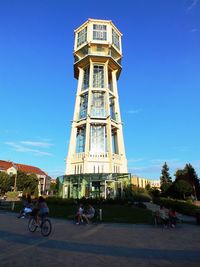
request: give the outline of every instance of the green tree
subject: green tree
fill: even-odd
[[[163,166],[162,167],[160,179],[160,185],[161,185],[160,187],[163,195],[167,196],[168,195],[168,191],[172,184],[172,180],[169,173],[169,168],[166,162],[165,162]]]
[[[184,180],[176,180],[173,185],[173,188],[174,190],[180,198],[185,199],[185,197],[191,195],[191,194],[193,190],[192,186],[186,181]]]
[[[187,182],[191,185],[192,189],[192,194],[199,199],[200,197],[200,184],[199,179],[197,175],[195,170],[191,164],[186,164],[183,170],[177,170],[175,174],[176,180],[183,180]]]
[[[166,162],[165,162],[163,166],[162,167],[160,179],[160,183],[161,185],[165,183],[171,183],[172,181],[172,180],[169,173],[169,168]]]
[[[29,194],[34,194],[35,191],[38,186],[38,179],[36,175],[34,174],[29,174],[29,175],[21,171],[18,171],[17,176],[17,189],[20,191],[25,191],[31,193]]]
[[[146,190],[149,191],[151,190],[151,185],[148,183],[145,187]]]
[[[6,173],[4,172],[0,172],[0,190],[1,194],[3,194],[9,191],[11,191],[11,188],[14,187],[14,176],[10,176]]]
[[[170,188],[171,190],[172,182],[166,182],[164,183],[160,186],[160,188],[162,193],[166,196],[170,195],[169,194]]]

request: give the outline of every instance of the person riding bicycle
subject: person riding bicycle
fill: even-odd
[[[49,218],[47,218],[47,216],[49,213],[49,209],[47,205],[46,201],[41,195],[39,198],[35,198],[34,203],[35,203],[33,211],[32,210],[31,216],[28,223],[28,228],[30,232],[35,232],[38,227],[41,229],[41,233],[43,236],[47,236],[51,233],[52,225],[51,227],[51,222]]]
[[[26,194],[22,196],[22,199],[23,207],[20,211],[18,216],[16,217],[19,218],[25,218],[26,215],[32,212],[32,209],[33,207],[30,194],[26,193]]]
[[[49,214],[49,209],[45,199],[44,199],[41,195],[35,203],[35,205],[32,213],[33,213],[34,216],[37,224],[39,225],[39,218]]]

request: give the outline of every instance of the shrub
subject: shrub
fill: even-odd
[[[134,201],[139,202],[149,202],[153,199],[152,198],[149,194],[145,193],[134,193],[133,196],[133,201],[136,202]]]

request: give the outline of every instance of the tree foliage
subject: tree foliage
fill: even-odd
[[[166,183],[171,183],[172,181],[172,180],[169,173],[169,168],[166,162],[165,162],[163,166],[162,167],[160,179],[160,182],[161,186]]]
[[[0,172],[0,193],[3,194],[9,191],[11,191],[11,188],[14,187],[14,181],[15,177],[14,176],[10,176],[6,173],[4,172]]]
[[[172,184],[172,180],[169,173],[169,168],[166,162],[165,162],[163,166],[162,167],[160,179],[160,188],[163,196],[167,196],[168,195],[168,191]]]
[[[190,196],[193,190],[192,186],[186,181],[184,180],[176,180],[173,185],[174,190],[179,197],[180,198],[185,199],[186,196]]]
[[[183,180],[190,184],[192,188],[192,194],[199,199],[200,197],[200,184],[199,179],[197,175],[195,170],[191,164],[186,164],[184,168],[185,169],[180,169],[176,171],[175,176],[177,181],[179,180]]]
[[[30,194],[34,194],[38,187],[38,179],[36,175],[34,174],[29,174],[29,175],[21,171],[18,171],[17,176],[17,187],[18,191],[25,191],[29,193]]]

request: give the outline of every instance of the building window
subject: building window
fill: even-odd
[[[104,88],[104,66],[100,65],[94,65],[93,74],[93,87],[96,88]]]
[[[84,29],[79,32],[78,31],[77,40],[77,47],[78,47],[84,43],[85,41],[86,43],[87,37],[87,27],[84,28]]]
[[[118,132],[114,131],[112,133],[112,152],[115,154],[119,154],[118,147],[117,137],[117,133]]]
[[[88,94],[85,94],[81,96],[80,99],[80,108],[79,115],[79,119],[83,119],[87,117],[87,113],[88,101]]]
[[[85,69],[84,70],[83,80],[82,87],[82,91],[89,88],[89,76],[90,68],[88,67]]]
[[[106,126],[102,125],[91,125],[91,130],[90,147],[90,151],[93,153],[102,153],[106,152],[106,140],[107,142],[106,133]]]
[[[107,27],[106,25],[98,24],[93,24],[93,40],[107,40]]]
[[[85,128],[78,128],[77,132],[76,141],[76,153],[80,153],[85,151]]]
[[[108,87],[110,91],[113,91],[113,86],[112,77],[112,73],[109,69],[108,74]]]
[[[106,117],[105,102],[105,93],[103,92],[94,92],[92,95],[92,102],[91,113],[91,117],[100,118],[104,118]]]
[[[120,38],[118,34],[112,29],[112,44],[117,48],[120,50]]]
[[[109,100],[110,102],[110,116],[112,120],[116,120],[115,108],[114,103],[114,98],[112,97],[111,96]]]

